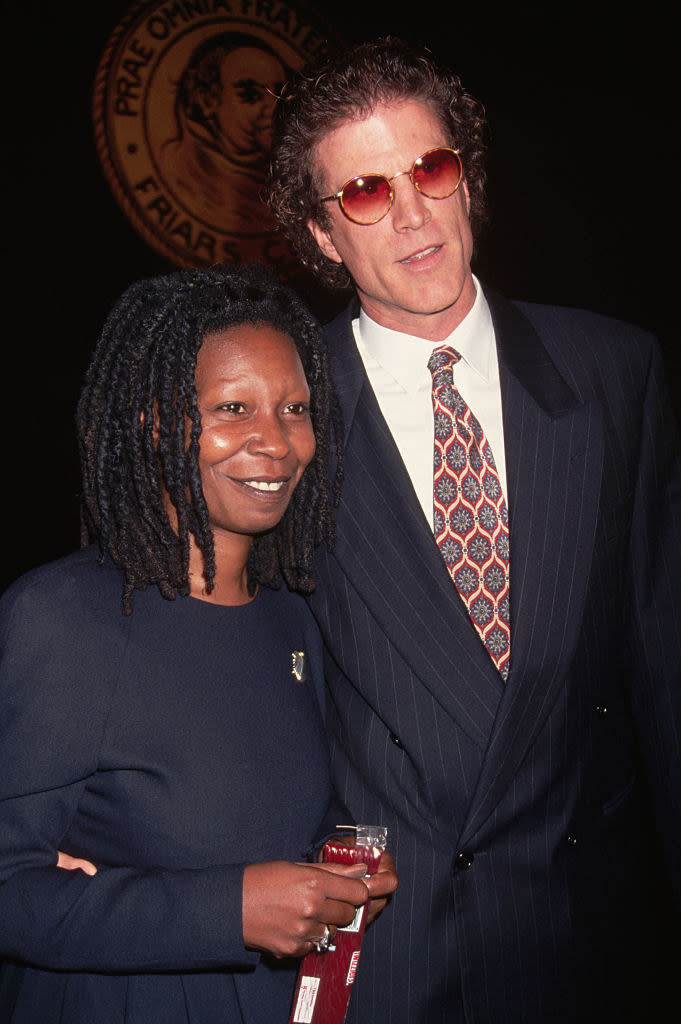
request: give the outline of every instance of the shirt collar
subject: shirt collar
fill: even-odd
[[[431,389],[432,380],[427,364],[430,353],[442,344],[451,345],[459,352],[463,360],[487,381],[494,378],[496,367],[496,355],[492,317],[479,281],[473,276],[476,292],[474,303],[470,311],[448,338],[441,342],[435,343],[381,326],[373,320],[361,308],[358,321],[354,321],[355,333],[365,364],[378,366],[391,375],[404,391],[413,393],[424,388]]]

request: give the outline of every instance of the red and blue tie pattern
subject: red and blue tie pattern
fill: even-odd
[[[433,380],[434,434],[434,535],[450,574],[484,645],[505,681],[508,675],[510,652],[509,562],[508,512],[491,450],[480,425],[454,384],[453,367],[461,358],[459,353],[446,345],[433,351],[428,363]]]

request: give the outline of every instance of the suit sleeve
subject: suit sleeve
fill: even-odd
[[[321,634],[309,608],[305,605],[303,622],[307,648],[311,653],[312,675],[312,685],[322,719],[326,724],[326,686],[325,682],[323,648]],[[338,826],[355,824],[354,818],[333,788],[331,793],[328,805],[313,842],[306,852],[307,858],[313,862],[318,861],[322,847],[327,840],[338,836]]]
[[[641,449],[632,528],[633,628],[631,639],[635,683],[632,698],[639,739],[650,783],[656,819],[667,857],[671,879],[681,909],[681,460],[677,425],[665,383],[659,352],[654,347],[642,411]]]
[[[115,667],[102,658],[101,650],[111,638],[101,635],[101,644],[80,645],[73,611],[60,605],[59,591],[52,592],[41,576],[38,585],[14,585],[0,604],[0,957],[54,969],[104,971],[160,971],[255,965],[260,957],[244,948],[241,919],[243,863],[192,870],[102,868],[95,877],[56,868],[57,852],[89,778],[94,773],[114,684]]]

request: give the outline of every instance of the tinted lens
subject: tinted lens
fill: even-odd
[[[370,175],[354,178],[343,186],[341,197],[341,205],[345,213],[351,220],[361,224],[372,224],[383,218],[390,208],[392,197],[392,189],[388,179],[380,175]]]
[[[452,149],[440,148],[428,152],[418,159],[413,166],[412,175],[413,182],[420,192],[429,198],[440,199],[447,197],[455,192],[462,178],[462,166],[459,156]]]

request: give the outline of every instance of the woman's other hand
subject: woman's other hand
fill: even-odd
[[[58,857],[57,866],[67,870],[74,870],[79,869],[92,876],[96,875],[97,869],[94,864],[84,859],[76,858],[70,856],[58,850]]]

